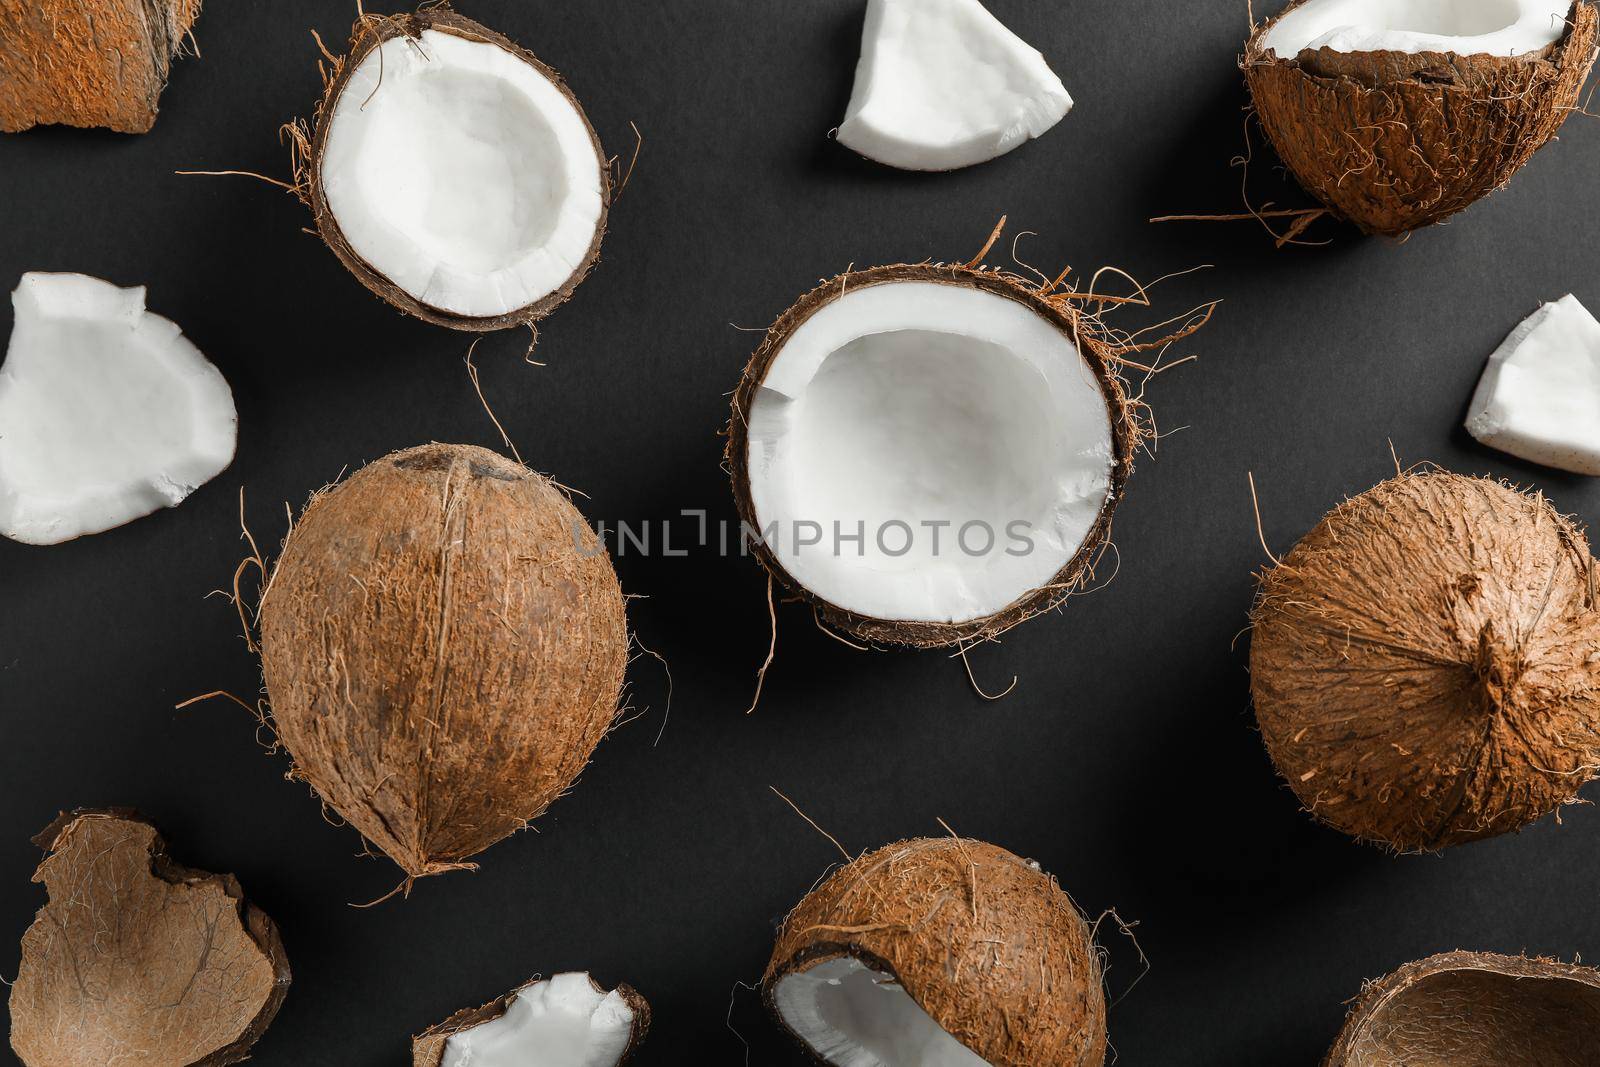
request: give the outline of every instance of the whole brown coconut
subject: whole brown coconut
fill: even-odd
[[[526,825],[571,785],[612,723],[619,701],[628,645],[623,598],[608,556],[568,499],[551,481],[485,448],[434,443],[390,454],[312,499],[285,543],[260,606],[262,659],[276,733],[295,761],[295,769],[331,807],[414,878],[468,866],[468,858]]]
[[[179,54],[201,7],[200,0],[0,0],[0,131],[17,132],[39,125],[62,124],[80,127],[103,127],[129,134],[145,133],[153,127],[173,59]]]
[[[1323,1062],[1323,1067],[1594,1067],[1600,1051],[1600,970],[1550,960],[1453,951],[1408,964],[1387,977],[1367,984],[1351,1011],[1338,1040]]]
[[[763,981],[763,997],[779,1022],[820,1059],[820,1050],[798,1033],[780,1008],[780,983],[848,956],[873,971],[876,988],[895,982],[938,1027],[992,1067],[1097,1067],[1106,1059],[1107,1039],[1100,959],[1083,916],[1051,875],[1002,848],[972,839],[943,838],[902,841],[862,856],[832,874],[784,920]]]
[[[244,1060],[278,1012],[292,980],[282,941],[272,920],[245,901],[237,879],[182,867],[172,861],[156,828],[135,813],[124,810],[85,810],[61,816],[34,840],[48,853],[33,879],[46,885],[49,900],[23,938],[20,971],[10,994],[11,1046],[26,1067],[99,1067],[133,1063],[176,1067],[219,1067]]]
[[[1335,214],[1370,234],[1397,235],[1443,220],[1503,186],[1554,135],[1576,103],[1596,54],[1596,8],[1581,0],[1574,7],[1566,37],[1543,51],[1515,57],[1429,53],[1304,51],[1292,59],[1280,58],[1262,45],[1265,36],[1281,15],[1256,27],[1240,62],[1259,118],[1275,150],[1302,186]],[[1307,1],[1294,0],[1284,14]]]
[[[1600,625],[1592,560],[1583,534],[1544,499],[1486,479],[1435,471],[1396,477],[1338,506],[1262,578],[1254,612],[1250,665],[1256,714],[1265,743],[1279,771],[1313,817],[1345,833],[1399,850],[1429,850],[1515,830],[1572,800],[1600,762]]]

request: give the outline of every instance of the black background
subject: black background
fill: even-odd
[[[484,390],[529,463],[584,491],[591,519],[657,522],[696,507],[732,519],[718,436],[739,371],[763,328],[804,289],[850,265],[971,256],[1003,213],[1012,225],[990,262],[1018,257],[1048,272],[1113,264],[1142,278],[1214,264],[1157,288],[1159,313],[1224,297],[1214,324],[1184,349],[1202,356],[1150,385],[1164,440],[1138,470],[1116,525],[1121,568],[1111,585],[972,654],[973,669],[990,689],[1021,679],[1005,701],[984,703],[943,653],[858,653],[818,632],[800,607],[781,611],[777,654],[759,710],[744,714],[768,639],[764,581],[754,562],[714,554],[617,560],[639,637],[670,659],[677,690],[663,731],[664,676],[648,657],[630,668],[632,701],[649,712],[608,738],[577,789],[528,832],[487,851],[482,870],[420,883],[409,900],[352,910],[392,889],[399,871],[369,858],[259,746],[247,714],[224,700],[173,710],[182,699],[218,688],[253,697],[260,677],[218,588],[243,554],[235,515],[241,485],[255,536],[275,546],[290,504],[360,462],[430,439],[499,444],[462,364],[469,338],[405,318],[369,296],[303,228],[308,213],[286,193],[247,178],[174,176],[182,168],[287,172],[277,126],[310,110],[320,90],[311,28],[337,47],[354,13],[340,1],[214,2],[195,27],[203,57],[178,64],[155,130],[144,138],[54,129],[0,138],[0,284],[30,269],[80,271],[149,288],[149,307],[174,319],[230,379],[242,419],[237,461],[178,509],[59,547],[0,546],[0,974],[15,975],[18,938],[43,900],[29,838],[62,807],[133,804],[159,821],[183,861],[233,872],[284,930],[296,976],[287,1005],[258,1048],[259,1063],[348,1067],[406,1062],[408,1034],[539,973],[582,967],[641,988],[656,1010],[642,1063],[744,1064],[799,1064],[753,995],[778,920],[838,855],[768,790],[780,788],[853,851],[951,826],[1041,860],[1092,917],[1112,908],[1136,926],[1150,971],[1108,919],[1099,933],[1112,959],[1110,1027],[1121,1064],[1208,1067],[1315,1063],[1361,982],[1409,959],[1456,947],[1588,956],[1600,953],[1600,814],[1581,806],[1521,834],[1432,857],[1391,858],[1312,825],[1272,773],[1249,716],[1245,624],[1259,548],[1245,473],[1256,472],[1267,541],[1281,552],[1337,500],[1393,472],[1391,454],[1535,484],[1585,521],[1600,518],[1593,482],[1523,464],[1475,445],[1458,426],[1485,356],[1524,315],[1569,291],[1600,308],[1600,262],[1591,210],[1600,128],[1576,116],[1504,193],[1402,245],[1330,227],[1331,247],[1278,251],[1254,223],[1148,224],[1159,213],[1238,210],[1244,95],[1233,61],[1246,31],[1245,3],[992,0],[993,11],[1046,54],[1078,102],[1059,128],[1001,160],[947,176],[898,173],[861,161],[827,138],[848,98],[861,20],[861,1],[462,0],[462,10],[519,40],[570,78],[610,153],[632,154],[634,120],[645,140],[595,273],[543,328],[535,367],[522,362],[526,333],[491,335],[476,352]],[[1303,205],[1261,149],[1251,175],[1258,198]]]

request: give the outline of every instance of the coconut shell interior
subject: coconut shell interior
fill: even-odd
[[[413,1067],[441,1067],[449,1038],[503,1016],[511,999],[524,988],[535,983],[530,982],[479,1007],[464,1009],[415,1036],[412,1041]],[[614,987],[633,1012],[633,1029],[628,1048],[616,1062],[618,1067],[629,1060],[648,1034],[651,1018],[650,1006],[643,996],[625,982]],[[591,977],[590,982],[598,992],[604,992],[604,988]]]

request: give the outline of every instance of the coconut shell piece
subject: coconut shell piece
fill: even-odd
[[[1262,44],[1277,19],[1268,20],[1251,33],[1241,64],[1259,119],[1276,151],[1301,185],[1335,214],[1370,234],[1397,235],[1443,220],[1503,186],[1554,135],[1574,107],[1597,54],[1595,5],[1577,2],[1566,37],[1543,51],[1516,57],[1430,53],[1303,51],[1293,59],[1281,59]]]
[[[487,449],[433,443],[391,454],[313,498],[287,539],[260,604],[262,662],[277,736],[295,761],[294,771],[346,820],[414,878],[468,866],[468,858],[527,825],[573,783],[617,714],[628,646],[623,597],[606,551],[562,491],[548,479]]]
[[[775,985],[786,976],[847,955],[894,979],[938,1026],[993,1067],[1098,1067],[1105,1061],[1107,1037],[1100,957],[1083,916],[1051,875],[1004,849],[980,841],[948,837],[902,841],[866,854],[836,871],[798,905],[783,922],[763,982],[763,998],[782,1026],[774,999]]]
[[[536,978],[480,1007],[462,1010],[415,1036],[412,1041],[413,1067],[441,1067],[450,1037],[504,1016],[511,1000],[524,989],[539,982]],[[643,996],[625,982],[614,988],[633,1012],[633,1030],[627,1049],[616,1062],[618,1067],[629,1061],[647,1035],[651,1020],[650,1006]],[[589,981],[597,992],[604,993],[604,988],[591,977]]]
[[[62,124],[80,127],[103,127],[129,134],[145,133],[153,126],[173,58],[179,54],[200,9],[200,0],[0,0],[0,131],[17,132],[39,125]]]
[[[236,877],[193,870],[174,863],[154,826],[127,810],[87,810],[63,815],[34,840],[48,853],[33,879],[45,885],[50,899],[23,937],[20,973],[10,995],[11,1045],[26,1067],[98,1067],[135,1063],[149,1067],[215,1067],[242,1061],[273,1019],[286,996],[292,978],[282,942],[272,920],[244,900]]]
[[[1396,477],[1338,506],[1262,578],[1254,610],[1250,665],[1257,720],[1273,762],[1305,807],[1318,820],[1363,840],[1406,851],[1430,850],[1514,830],[1573,800],[1600,763],[1600,626],[1593,561],[1582,533],[1538,494],[1522,493],[1495,481],[1433,471]]]
[[[1600,1055],[1600,970],[1548,960],[1457,951],[1406,964],[1397,971],[1364,987],[1323,1067],[1593,1067]]]

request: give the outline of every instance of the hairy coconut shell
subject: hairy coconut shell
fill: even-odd
[[[942,838],[901,841],[863,856],[836,871],[806,897],[784,921],[763,980],[764,999],[782,1025],[773,997],[779,979],[847,955],[894,979],[940,1027],[994,1067],[1099,1067],[1108,1050],[1100,959],[1083,916],[1051,875],[1002,848],[972,839]]]
[[[62,124],[80,127],[103,127],[129,134],[145,133],[153,126],[171,65],[200,10],[200,0],[0,0],[0,131],[17,132],[39,125]]]
[[[606,551],[561,490],[548,479],[481,447],[433,444],[390,454],[313,499],[289,535],[263,598],[260,615],[263,665],[276,733],[295,761],[295,769],[331,807],[415,878],[462,866],[468,858],[526,825],[571,785],[615,719],[629,646],[622,594]]]
[[[293,162],[298,192],[311,208],[319,235],[339,260],[367,289],[399,310],[433,324],[464,331],[487,332],[519,326],[531,327],[568,299],[598,261],[613,192],[611,176],[603,161],[608,159],[584,109],[561,75],[510,39],[442,5],[424,7],[411,14],[361,16],[354,25],[347,53],[325,71],[325,91],[315,110],[313,130],[308,142],[293,140]],[[334,106],[355,70],[372,50],[395,37],[419,38],[427,29],[499,47],[535,69],[564,95],[582,120],[601,163],[599,178],[601,207],[593,238],[585,255],[558,289],[528,306],[495,316],[473,317],[430,306],[402,290],[351,248],[327,203],[321,172]]]
[[[1572,800],[1600,762],[1600,622],[1591,556],[1582,533],[1539,495],[1523,493],[1494,481],[1437,471],[1396,477],[1338,506],[1262,579],[1254,611],[1250,663],[1257,720],[1274,763],[1306,808],[1319,820],[1356,837],[1402,850],[1429,850],[1514,830]]]
[[[11,1045],[26,1067],[99,1067],[133,1062],[171,1067],[217,1067],[242,1061],[272,1021],[288,992],[291,976],[284,947],[272,919],[245,901],[236,878],[181,867],[169,858],[164,842],[152,824],[128,810],[87,810],[62,815],[34,840],[48,853],[33,879],[47,887],[49,900],[23,938],[21,968],[10,995]]]
[[[1552,137],[1578,102],[1580,91],[1596,56],[1596,8],[1581,0],[1575,6],[1566,37],[1543,51],[1519,57],[1388,52],[1340,53],[1329,49],[1305,50],[1293,59],[1281,59],[1264,47],[1265,36],[1278,19],[1268,20],[1251,34],[1241,63],[1259,119],[1276,151],[1301,185],[1336,215],[1373,234],[1396,235],[1443,220],[1503,186]]]
[[[750,551],[781,587],[812,605],[822,621],[840,631],[869,642],[919,648],[948,647],[993,636],[1057,606],[1091,582],[1093,567],[1110,539],[1112,518],[1133,468],[1133,456],[1143,433],[1117,370],[1116,346],[1106,339],[1098,321],[1064,301],[1048,299],[1034,282],[1006,273],[963,265],[926,263],[883,266],[837,276],[803,296],[777,319],[748,363],[735,393],[725,453],[738,515],[750,529],[760,529],[751,492],[748,461],[749,442],[745,414],[782,349],[802,323],[846,292],[890,282],[921,281],[980,289],[1021,303],[1072,339],[1095,376],[1106,401],[1112,429],[1113,459],[1107,496],[1095,524],[1076,553],[1044,587],[1031,591],[989,617],[958,623],[884,620],[849,611],[815,594],[795,579],[763,541],[752,537]]]
[[[478,1008],[465,1009],[414,1037],[412,1041],[413,1067],[441,1067],[447,1043],[452,1036],[503,1016],[513,998],[524,989],[537,984],[540,980],[536,978]],[[632,986],[622,983],[615,988],[633,1012],[634,1021],[629,1044],[621,1057],[616,1061],[618,1066],[629,1061],[646,1037],[651,1019],[649,1003]],[[590,976],[590,982],[599,993],[607,991]]]
[[[1408,964],[1387,977],[1367,984],[1351,1011],[1338,1040],[1323,1062],[1323,1067],[1594,1067],[1600,1056],[1600,970],[1550,960],[1453,951]]]

